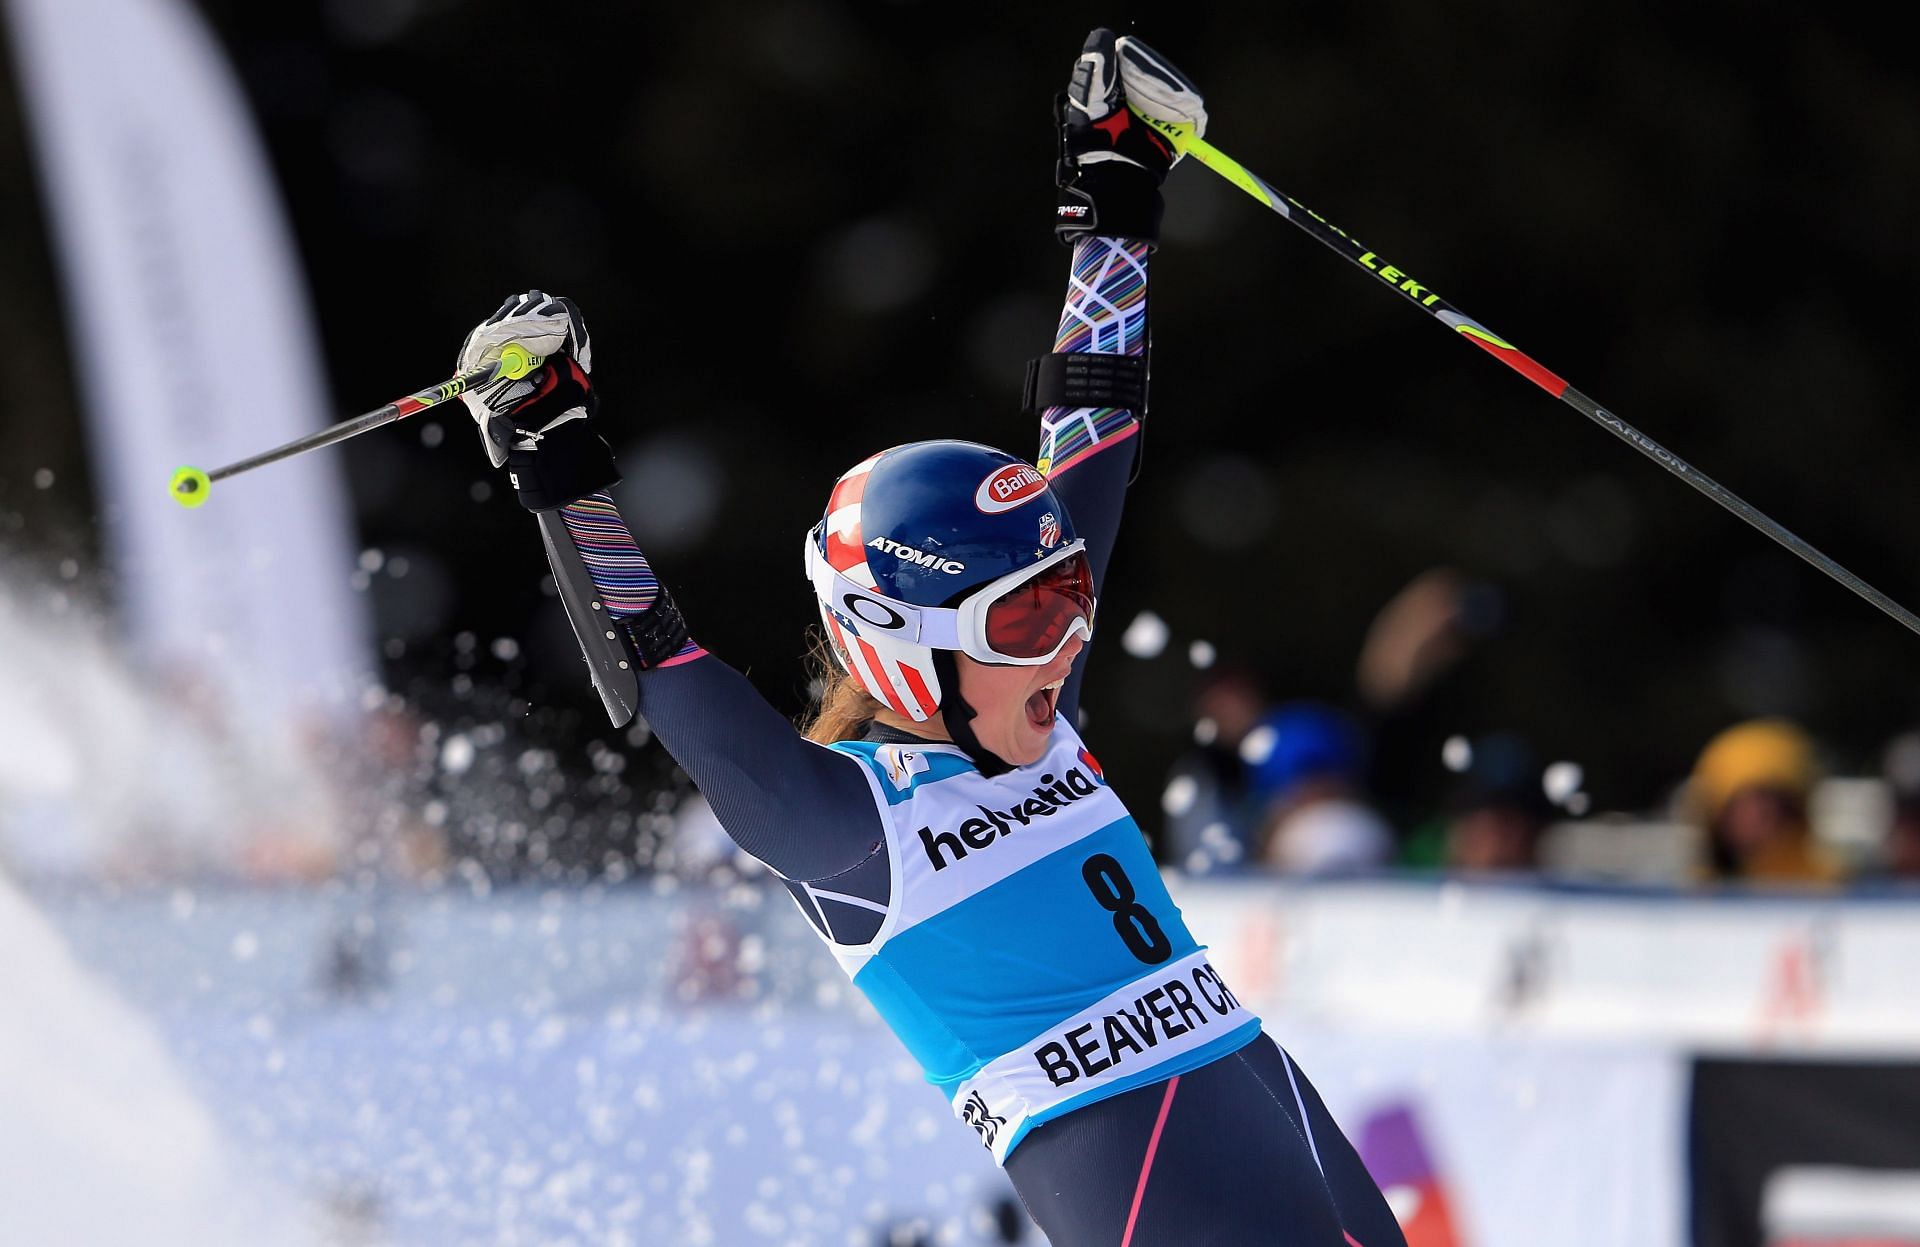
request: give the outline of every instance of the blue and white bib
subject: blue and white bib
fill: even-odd
[[[1097,1100],[1199,1067],[1242,1046],[1259,1032],[1259,1020],[1238,1002],[1187,930],[1138,828],[1073,729],[1059,723],[1041,760],[997,777],[985,778],[956,746],[843,742],[832,747],[862,761],[886,830],[891,879],[883,914],[866,943],[848,944],[822,931],[836,959],[1000,1163],[1032,1127]]]

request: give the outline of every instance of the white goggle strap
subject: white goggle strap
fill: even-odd
[[[951,648],[951,624],[944,628],[935,626],[929,638],[925,617],[931,614],[953,615],[952,611],[936,611],[892,598],[860,584],[836,570],[821,556],[813,541],[809,539],[806,549],[807,572],[817,598],[853,635],[870,635],[909,643]]]
[[[916,641],[921,634],[921,609],[877,594],[840,574],[824,561],[810,539],[806,549],[807,568],[839,661],[870,694],[917,722],[926,722],[937,713],[941,697],[940,683],[927,650]]]

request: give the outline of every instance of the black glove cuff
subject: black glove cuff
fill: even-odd
[[[614,485],[620,478],[609,445],[593,431],[587,419],[576,419],[540,436],[532,450],[510,448],[506,465],[521,504],[531,512],[557,508]]]
[[[1051,408],[1111,408],[1128,410],[1137,418],[1145,417],[1149,381],[1147,356],[1057,352],[1028,361],[1021,412],[1031,417]]]
[[[1070,181],[1062,185],[1056,215],[1056,234],[1064,244],[1070,244],[1082,235],[1093,234],[1131,239],[1157,247],[1164,208],[1157,178],[1145,168],[1109,160],[1077,169]]]
[[[636,666],[642,670],[652,669],[679,653],[688,640],[688,630],[681,612],[662,585],[652,606],[642,614],[621,618],[617,626],[624,632]]]

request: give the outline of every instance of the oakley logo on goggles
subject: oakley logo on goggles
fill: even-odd
[[[982,663],[1005,665],[1042,665],[1054,659],[1074,635],[1091,640],[1096,601],[1084,540],[1074,540],[1033,566],[1007,574],[972,592],[955,607],[924,607],[894,599],[860,585],[836,571],[818,552],[817,527],[806,543],[807,570],[817,595],[857,634],[866,629],[909,643],[962,652]]]

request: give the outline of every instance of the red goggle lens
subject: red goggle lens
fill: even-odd
[[[1039,658],[1050,654],[1064,641],[1075,620],[1084,620],[1091,627],[1095,598],[1090,566],[1084,555],[1077,553],[1004,593],[988,606],[985,617],[986,642],[996,652],[1013,658]]]

